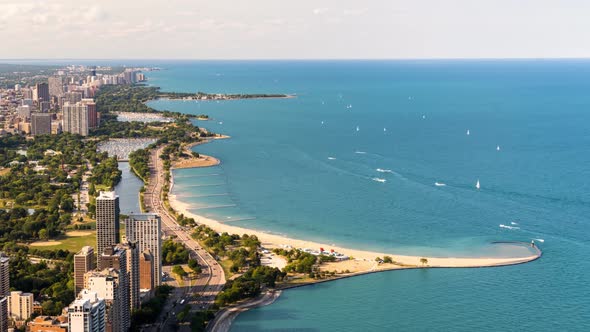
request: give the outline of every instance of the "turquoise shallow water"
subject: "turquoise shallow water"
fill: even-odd
[[[533,263],[503,268],[429,270],[389,272],[287,291],[275,304],[240,315],[231,331],[342,331],[437,330],[452,331],[589,330],[590,316],[587,277],[590,249],[588,225],[589,205],[590,119],[590,61],[449,61],[321,62],[173,62],[156,64],[167,69],[149,74],[150,83],[171,91],[242,92],[282,92],[298,94],[295,99],[210,102],[154,101],[152,107],[196,114],[208,113],[214,120],[197,123],[214,131],[232,135],[232,139],[199,146],[197,151],[219,157],[223,164],[213,168],[175,171],[175,193],[198,213],[244,226],[356,248],[441,256],[520,256],[524,251],[490,248],[490,241],[537,241],[545,252],[543,258]],[[479,178],[482,190],[474,189]]]

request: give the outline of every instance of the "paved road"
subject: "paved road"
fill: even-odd
[[[177,303],[181,298],[185,298],[185,304],[178,306],[174,306],[172,310],[172,314],[168,314],[168,318],[173,317],[182,310],[184,305],[190,304],[194,311],[208,309],[213,303],[218,293],[222,290],[226,280],[223,270],[217,261],[207,252],[190,236],[191,231],[190,228],[181,227],[163,206],[161,200],[162,186],[164,182],[163,165],[162,161],[159,157],[164,147],[161,147],[152,151],[150,159],[150,176],[149,183],[144,194],[144,202],[148,211],[158,213],[162,221],[162,230],[165,235],[175,235],[178,241],[182,242],[190,251],[191,258],[198,260],[200,265],[204,267],[202,272],[197,279],[192,282],[192,286],[184,287],[184,292],[176,292],[170,298],[169,303]],[[174,319],[168,321],[164,312],[158,320],[162,331],[167,330],[165,325],[174,322]],[[186,330],[190,330],[189,326],[181,326],[180,331]]]
[[[209,323],[206,330],[208,332],[225,332],[229,331],[232,322],[240,313],[256,307],[272,304],[280,295],[281,291],[270,290],[264,293],[260,296],[258,298],[241,303],[228,308],[224,309],[218,313],[214,320]]]

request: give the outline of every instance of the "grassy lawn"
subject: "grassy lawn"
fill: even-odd
[[[28,245],[31,247],[42,250],[56,250],[61,249],[76,253],[84,246],[91,246],[96,249],[96,230],[81,230],[77,231],[73,230],[69,230],[66,235],[58,238],[52,239],[49,241],[38,241]],[[54,245],[32,245],[35,243],[39,243],[52,242],[52,241],[57,243]],[[123,238],[124,234],[124,228],[120,229],[121,238]],[[72,232],[76,234],[75,232],[80,232],[75,236],[71,236]],[[86,235],[78,235],[78,234],[88,233]]]
[[[230,269],[233,264],[232,260],[228,259],[223,259],[220,261],[218,261],[224,271],[226,277],[229,278],[235,274],[233,271],[232,273]]]
[[[57,243],[54,245],[42,245],[44,246],[28,245],[34,248],[42,250],[56,250],[60,249],[67,250],[71,252],[77,252],[84,246],[88,245],[94,247],[96,246],[96,232],[93,230],[83,230],[79,232],[89,233],[88,235],[78,236],[69,236],[67,235],[53,240]],[[44,241],[40,241],[36,243],[42,242],[46,242]]]

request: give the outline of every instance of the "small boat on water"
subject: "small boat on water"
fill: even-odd
[[[436,185],[434,186],[443,187],[447,185],[444,183],[438,182],[433,183]]]
[[[499,144],[496,148],[497,151],[500,151],[500,147]]]
[[[357,133],[359,130],[360,132],[360,128],[358,125],[356,128]]]
[[[466,135],[470,135],[470,130],[468,129],[466,133]]]
[[[478,179],[475,186],[477,190],[478,189],[479,191],[480,187],[480,183],[479,179]]]

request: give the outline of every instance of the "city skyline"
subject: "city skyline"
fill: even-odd
[[[265,0],[246,3],[176,0],[141,7],[137,1],[118,2],[110,0],[99,3],[82,4],[69,0],[58,0],[48,3],[26,0],[0,3],[0,35],[5,42],[2,58],[11,59],[304,59],[392,59],[477,58],[585,58],[590,56],[590,48],[583,43],[590,28],[586,18],[590,12],[590,4],[574,0],[556,2],[551,0],[514,2],[505,0],[472,2],[463,0],[441,2],[431,1],[377,1],[361,4],[351,1],[336,1],[281,3]],[[23,31],[29,32],[29,38],[8,38]]]

